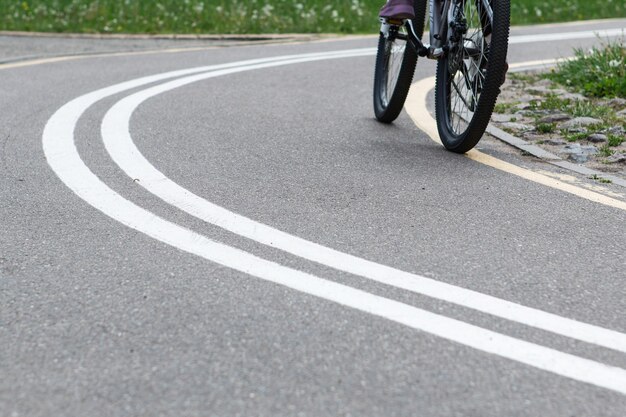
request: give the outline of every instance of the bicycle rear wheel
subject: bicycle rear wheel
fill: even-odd
[[[375,116],[380,122],[391,123],[397,118],[401,111],[407,96],[414,73],[417,60],[417,52],[407,43],[408,37],[405,26],[399,25],[390,25],[386,28],[384,24],[379,39],[375,70],[373,99]],[[413,25],[417,36],[421,38],[424,30],[426,7],[426,0],[414,0],[415,19],[413,19]]]
[[[452,46],[443,58],[439,60],[437,67],[435,101],[437,125],[440,138],[446,149],[458,153],[465,153],[474,147],[482,137],[492,114],[507,68],[506,59],[508,43],[510,12],[510,0],[461,0],[454,14],[455,18],[448,31],[456,42],[451,42]]]

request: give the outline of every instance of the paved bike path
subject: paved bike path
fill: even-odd
[[[373,46],[371,40],[259,47],[165,55],[90,59],[3,71],[3,91],[12,111],[3,111],[3,218],[10,219],[2,235],[3,316],[2,339],[9,341],[0,365],[6,374],[0,399],[3,409],[39,416],[58,410],[68,415],[93,414],[200,414],[209,410],[221,415],[367,414],[376,415],[619,415],[624,406],[624,396],[470,349],[385,320],[261,281],[170,248],[105,217],[69,191],[50,169],[41,150],[41,132],[53,112],[71,99],[96,89],[156,72],[270,56]],[[171,179],[215,203],[281,230],[373,261],[567,317],[625,332],[622,260],[623,235],[618,228],[624,213],[525,181],[446,152],[418,131],[405,114],[391,127],[373,122],[370,107],[372,57],[289,66],[233,75],[172,90],[141,105],[131,121],[131,133],[143,155]],[[168,220],[277,263],[492,330],[614,366],[626,367],[623,355],[366,280],[263,246],[199,221],[141,189],[111,162],[98,135],[103,115],[120,97],[113,97],[91,109],[76,127],[77,148],[86,165],[120,194]],[[511,47],[511,62],[548,57],[550,52],[527,44]],[[480,146],[487,152],[534,169],[534,164],[487,140]],[[433,63],[420,62],[416,79],[432,75]]]

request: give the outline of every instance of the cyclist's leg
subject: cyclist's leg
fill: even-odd
[[[388,0],[386,4],[381,8],[379,15],[381,17],[389,18],[394,19],[415,19],[414,8],[414,0]]]

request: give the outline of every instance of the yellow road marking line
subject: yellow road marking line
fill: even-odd
[[[587,178],[583,175],[582,177],[578,177],[564,173],[558,172],[547,171],[539,169],[535,171],[546,176],[552,177],[571,184],[577,185],[590,190],[599,192],[617,199],[626,199],[626,194],[613,191],[597,183],[588,183],[584,182],[583,178]]]
[[[473,149],[465,155],[469,158],[482,164],[545,186],[565,192],[590,201],[626,211],[626,202],[592,191],[565,182],[507,162]],[[430,114],[427,108],[427,95],[434,87],[436,77],[431,77],[420,80],[411,86],[405,105],[405,109],[417,127],[424,132],[434,141],[441,144],[435,120]],[[554,63],[554,59],[549,61],[535,61],[511,65],[512,68]]]
[[[220,46],[200,46],[196,47],[188,47],[164,49],[157,49],[142,51],[135,51],[117,52],[97,54],[71,55],[59,56],[47,58],[40,58],[29,60],[0,64],[0,70],[26,67],[59,62],[83,59],[108,57],[127,56],[135,56],[151,54],[168,53],[193,52],[220,48]],[[308,43],[321,43],[337,41],[366,39],[375,37],[372,35],[356,35],[354,36],[336,37],[331,37],[327,39],[287,41],[285,42],[294,45]],[[242,42],[237,46],[252,46],[256,45],[271,46],[275,46],[285,44],[281,42],[261,43],[263,41],[250,41],[256,43],[246,43]]]
[[[136,51],[119,52],[96,54],[72,55],[61,56],[29,60],[0,64],[0,70],[40,65],[66,61],[94,58],[125,56],[133,56],[153,54],[164,53],[192,52],[219,48],[215,46],[207,46],[205,47],[175,48],[158,50]]]
[[[4,64],[0,64],[0,70],[4,69],[8,69],[39,65],[44,64],[57,62],[66,61],[78,58],[80,56],[65,56],[61,57],[58,57],[42,59],[38,59],[8,63]]]

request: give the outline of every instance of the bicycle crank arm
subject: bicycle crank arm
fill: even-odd
[[[405,25],[407,29],[409,39],[408,39],[412,46],[420,57],[427,57],[431,59],[437,59],[441,57],[444,52],[443,48],[432,48],[427,44],[423,44],[419,37],[416,34],[411,20],[406,20]]]

